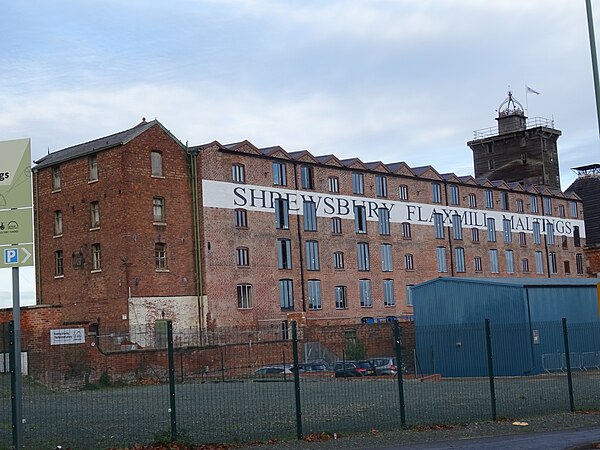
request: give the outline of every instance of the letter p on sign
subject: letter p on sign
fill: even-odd
[[[4,250],[4,260],[5,264],[18,264],[19,260],[18,255],[18,248],[10,248]]]

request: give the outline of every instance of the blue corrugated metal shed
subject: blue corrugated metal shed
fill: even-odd
[[[482,376],[487,374],[486,361],[479,356],[485,353],[484,320],[490,318],[494,339],[493,345],[498,351],[494,353],[501,356],[495,359],[495,369],[499,375],[517,375],[539,373],[544,370],[543,360],[544,355],[561,353],[562,339],[560,320],[565,317],[570,325],[578,324],[599,323],[598,279],[485,278],[470,278],[442,277],[413,286],[414,316],[418,359],[425,372],[440,373],[445,376]],[[598,352],[597,346],[583,335],[571,337],[572,352]],[[506,348],[516,349],[513,354],[505,352]]]

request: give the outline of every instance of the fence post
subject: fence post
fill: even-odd
[[[167,324],[168,356],[169,376],[170,409],[169,407],[171,424],[171,441],[175,442],[177,439],[177,423],[175,389],[175,367],[174,356],[173,333],[173,328],[172,321],[168,319]]]
[[[568,337],[567,322],[566,318],[562,318],[562,323],[564,343],[565,358],[567,367],[567,375],[568,387],[570,406],[570,411],[572,412],[575,410],[574,401],[572,381],[571,364],[570,359],[570,355]]]
[[[404,365],[403,363],[401,350],[402,344],[402,334],[401,329],[397,320],[394,324],[394,333],[395,349],[397,364],[398,387],[399,397],[400,410],[401,426],[406,428],[405,406],[405,402],[403,384],[403,369]]]
[[[17,338],[17,332],[14,321],[9,321],[9,345],[10,349],[9,356],[9,363],[11,378],[11,398],[12,420],[12,431],[13,445],[15,449],[21,448],[23,444],[22,406],[22,386],[20,383],[21,372],[20,374],[20,360],[16,361],[21,355],[17,355],[18,348],[16,340]]]
[[[491,332],[490,319],[485,319],[485,329],[486,339],[487,357],[489,378],[490,390],[491,403],[492,411],[492,416],[493,422],[497,420],[496,400],[495,387],[494,377],[493,360],[492,347]]]
[[[300,389],[299,362],[298,349],[297,326],[296,321],[292,321],[292,336],[293,366],[293,370],[295,393],[296,416],[296,420],[297,440],[303,440],[301,405]]]

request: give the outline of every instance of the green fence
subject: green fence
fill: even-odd
[[[83,352],[75,346],[55,346],[51,355],[36,353],[36,342],[23,335],[24,362],[23,407],[25,448],[101,449],[180,438],[195,443],[246,441],[301,437],[313,433],[337,433],[392,429],[415,425],[461,423],[472,421],[527,417],[555,412],[600,408],[600,323],[568,325],[564,322],[498,325],[482,323],[457,326],[416,327],[411,323],[295,328],[247,332],[223,331],[217,336],[173,336],[170,322],[166,340],[153,337],[112,333],[95,338],[94,346]],[[0,449],[12,447],[10,372],[3,358],[9,351],[5,325],[0,324]]]

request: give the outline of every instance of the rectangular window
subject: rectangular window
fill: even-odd
[[[407,222],[403,222],[401,226],[402,228],[402,235],[403,239],[411,239],[412,235],[411,228],[411,224]]]
[[[317,218],[316,203],[312,201],[306,201],[303,203],[303,207],[304,231],[317,231]]]
[[[477,256],[475,257],[474,258],[474,266],[475,272],[482,272],[482,261],[481,257]]]
[[[523,200],[519,199],[516,200],[516,204],[517,212],[519,213],[523,213],[524,211],[524,209]]]
[[[501,192],[501,209],[504,210],[508,210],[509,208],[508,192]]]
[[[536,251],[535,253],[536,273],[537,274],[542,274],[544,273],[543,266],[543,255],[541,251]]]
[[[495,160],[492,159],[488,160],[488,168],[489,170],[493,170],[495,166],[494,161]]]
[[[409,306],[413,306],[413,300],[412,289],[414,285],[406,285],[406,305]]]
[[[512,250],[507,250],[505,251],[506,263],[506,271],[508,274],[512,274],[515,272],[514,265],[514,255]]]
[[[54,166],[56,167],[52,167],[52,190],[55,191],[60,191],[61,189],[61,180],[60,167],[58,166]]]
[[[552,200],[550,197],[543,197],[543,213],[546,215],[553,215]]]
[[[356,233],[367,233],[367,229],[366,210],[364,206],[355,205],[354,209],[355,221],[355,229]]]
[[[450,204],[453,205],[459,205],[460,203],[459,186],[457,185],[451,185],[450,188]]]
[[[446,251],[446,247],[437,247],[436,250],[436,260],[437,272],[442,273],[446,273],[447,271]]]
[[[252,285],[248,284],[238,284],[237,287],[237,307],[240,309],[252,309]]]
[[[579,226],[573,226],[573,232],[574,246],[576,247],[580,247],[581,245]]]
[[[435,203],[441,203],[441,185],[438,183],[432,183],[432,202]]]
[[[530,208],[532,213],[537,213],[539,212],[538,201],[538,197],[533,195],[531,196],[530,197]]]
[[[346,286],[336,286],[335,289],[335,293],[336,309],[347,309],[347,290]]]
[[[360,304],[361,307],[372,307],[371,288],[371,280],[364,279],[359,280]]]
[[[471,234],[472,242],[478,243],[479,241],[480,243],[479,233],[479,229],[477,228],[471,228]]]
[[[561,235],[562,247],[564,249],[568,249],[568,241],[567,236],[563,235],[562,237]]]
[[[98,170],[97,155],[93,154],[95,155],[90,155],[88,158],[88,181],[92,182],[93,181],[97,181],[98,179]]]
[[[278,239],[277,242],[278,269],[292,269],[291,241],[289,239]]]
[[[90,203],[90,228],[93,229],[99,228],[100,224],[99,202],[95,201]]]
[[[290,279],[284,279],[279,281],[280,295],[280,306],[282,310],[291,310],[294,308],[293,285],[293,281]]]
[[[414,266],[413,255],[411,254],[405,254],[404,257],[404,268],[407,270],[414,270]]]
[[[485,191],[485,207],[489,209],[492,209],[494,205],[493,195],[493,191],[489,189],[488,189],[486,190]]]
[[[395,306],[394,287],[394,281],[391,279],[383,280],[383,296],[384,306]]]
[[[393,270],[392,257],[392,244],[381,244],[382,271],[385,272],[390,272]]]
[[[344,269],[344,253],[340,251],[338,251],[333,254],[334,269],[340,270]]]
[[[557,274],[557,256],[555,252],[549,252],[549,256],[550,272],[552,274]]]
[[[331,230],[333,234],[342,234],[342,223],[341,218],[337,217],[333,217],[332,219],[331,217]]]
[[[379,176],[376,176],[376,193],[377,197],[385,198],[388,196],[387,185],[387,178],[384,176],[377,175]]]
[[[555,243],[554,225],[552,223],[548,223],[546,224],[547,244],[552,245],[556,244]]]
[[[520,232],[519,235],[519,242],[520,246],[526,246],[527,244],[526,237],[526,233],[524,232]]]
[[[328,180],[328,186],[329,192],[335,193],[339,193],[339,179],[336,177],[329,177]]]
[[[165,199],[162,197],[153,197],[153,223],[165,223]]]
[[[63,252],[62,250],[58,250],[54,252],[55,259],[54,257],[55,263],[55,277],[63,276],[64,274],[63,256]]]
[[[364,194],[364,178],[362,173],[355,172],[352,175],[353,194]]]
[[[235,182],[240,183],[244,183],[245,181],[245,166],[241,164],[232,164],[232,181]]]
[[[245,247],[238,247],[236,250],[236,258],[237,266],[244,267],[250,266],[249,265],[249,249]]]
[[[155,269],[158,271],[163,271],[168,269],[167,265],[166,244],[164,243],[155,243]]]
[[[92,244],[91,248],[92,252],[92,269],[93,271],[97,271],[101,270],[101,248],[99,243],[94,243],[96,244]]]
[[[273,184],[277,186],[287,186],[286,167],[286,163],[274,162],[272,163],[273,177]]]
[[[321,284],[319,280],[308,280],[307,285],[309,310],[318,310],[322,309],[321,288]]]
[[[564,273],[566,274],[570,274],[571,272],[570,265],[570,261],[564,261]]]
[[[277,229],[289,229],[289,203],[287,199],[278,198],[274,201],[275,213],[275,225]]]
[[[583,254],[578,253],[577,255],[576,253],[576,273],[580,275],[584,273]]]
[[[523,258],[522,261],[522,269],[523,273],[529,273],[530,269],[529,268],[529,262],[527,258]]]
[[[503,230],[504,242],[507,243],[511,243],[512,241],[512,223],[510,219],[503,219]]]
[[[381,235],[388,235],[390,234],[390,230],[389,211],[388,209],[384,207],[385,208],[380,208],[378,209],[379,231]]]
[[[408,186],[406,185],[400,185],[399,188],[399,199],[403,201],[407,201],[409,199],[408,192]]]
[[[489,242],[496,242],[495,218],[487,218],[488,243]]]
[[[63,230],[62,211],[60,210],[56,210],[58,211],[54,211],[54,236],[60,236],[63,234]]]
[[[570,201],[569,203],[570,207],[570,211],[572,219],[573,218],[578,218],[578,213],[577,202],[573,201]]]
[[[243,209],[236,209],[235,212],[235,227],[240,228],[247,228],[247,211]]]
[[[313,168],[314,167],[305,165],[301,167],[301,181],[302,189],[314,189],[314,179]]]
[[[490,269],[491,273],[499,273],[498,250],[494,249],[490,249],[489,251],[490,261]]]
[[[455,250],[456,268],[456,272],[461,273],[462,273],[466,272],[465,259],[465,253],[464,248],[458,247]]]
[[[456,240],[462,240],[463,238],[462,225],[462,220],[460,215],[456,214],[455,213],[452,217],[453,234],[453,238]]]
[[[310,271],[316,271],[320,269],[319,258],[319,250],[318,241],[310,240],[305,242],[306,254],[306,269]]]
[[[162,153],[157,151],[152,151],[151,154],[151,175],[157,177],[162,177],[163,175],[163,168]]]
[[[564,218],[565,216],[565,208],[563,204],[560,204],[559,203],[558,208],[559,217]]]
[[[443,215],[440,213],[435,213],[433,214],[434,222],[434,232],[435,238],[439,239],[443,239],[444,237]]]
[[[282,340],[286,340],[290,339],[289,329],[289,325],[287,320],[283,320],[285,321],[281,321],[281,338]]]
[[[533,227],[533,231],[534,243],[537,244],[541,244],[541,227],[539,222],[533,222],[532,227]]]
[[[369,271],[370,269],[369,247],[368,243],[360,242],[357,244],[358,262],[358,271]]]
[[[476,194],[472,193],[468,195],[469,201],[469,207],[474,208],[478,207],[477,206],[477,199]]]

